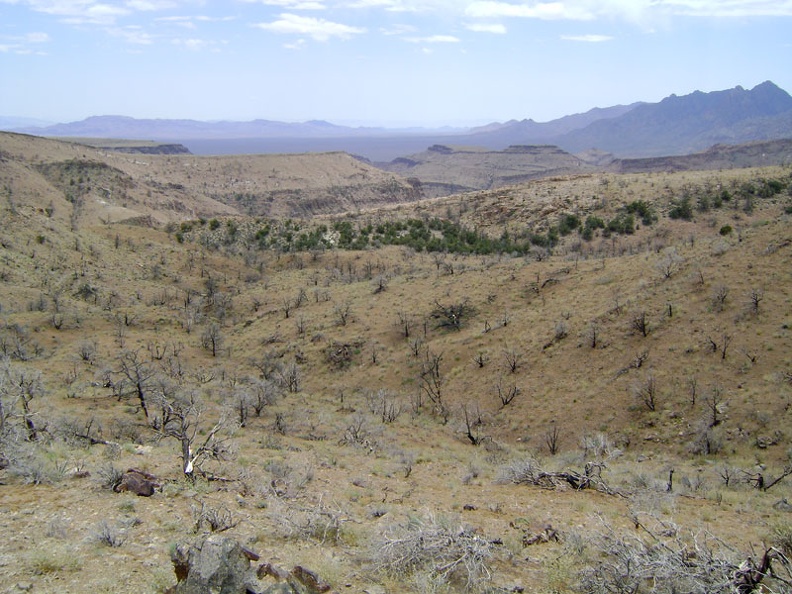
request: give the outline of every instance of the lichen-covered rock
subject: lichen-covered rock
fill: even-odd
[[[259,592],[256,577],[250,566],[250,561],[243,548],[233,539],[224,535],[212,534],[201,540],[176,545],[171,556],[178,582],[169,592],[173,594],[247,594]]]

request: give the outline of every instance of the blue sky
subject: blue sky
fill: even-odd
[[[290,121],[324,119],[335,123],[377,125],[468,125],[527,118],[544,121],[598,107],[642,101],[659,101],[666,95],[754,86],[768,79],[792,93],[792,0],[235,0],[224,2],[208,0],[0,0],[0,115],[32,117],[64,122],[96,115],[118,114],[141,118],[186,118],[204,120],[248,120],[257,118]]]

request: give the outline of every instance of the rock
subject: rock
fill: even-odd
[[[331,590],[331,586],[314,572],[301,566],[296,566],[289,572],[270,563],[262,563],[256,572],[259,578],[270,577],[275,579],[278,583],[265,590],[263,594],[323,594]]]
[[[244,548],[231,537],[219,534],[212,534],[203,538],[177,544],[171,555],[178,583],[168,590],[165,594],[321,594],[331,591],[331,586],[312,571],[300,566],[295,566],[290,572],[266,562],[262,563],[255,572],[251,567],[250,560],[258,561],[258,555]],[[258,580],[274,578],[277,583],[267,586]]]
[[[773,503],[773,508],[780,511],[787,512],[792,512],[792,504],[789,503],[786,498],[783,498],[774,504]]]
[[[760,449],[765,449],[771,446],[777,445],[778,441],[777,436],[767,436],[763,435],[756,438],[756,446]]]
[[[144,496],[148,497],[152,496],[156,489],[161,487],[155,476],[145,472],[133,469],[129,469],[122,477],[121,481],[113,490],[117,492],[131,492],[139,496]]]
[[[250,567],[250,562],[242,547],[232,538],[218,534],[212,534],[201,540],[177,544],[171,556],[178,583],[167,592],[173,594],[247,594],[260,592],[255,575]]]
[[[329,591],[331,587],[328,583],[321,579],[316,573],[301,566],[296,566],[291,570],[291,575],[293,579],[306,588],[309,594],[313,594],[317,593],[322,594]]]

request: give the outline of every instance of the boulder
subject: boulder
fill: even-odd
[[[168,590],[166,594],[323,594],[331,591],[331,586],[312,571],[301,566],[295,566],[290,572],[269,563],[261,563],[256,571],[251,568],[250,561],[259,561],[258,555],[244,548],[231,537],[219,534],[211,534],[202,538],[176,545],[171,555],[178,583]]]
[[[211,534],[205,538],[191,542],[178,544],[174,549],[171,556],[178,582],[168,593],[172,594],[255,594],[260,592],[255,574],[250,567],[250,560],[244,549],[232,538],[218,534]]]
[[[131,492],[139,496],[144,496],[148,497],[152,496],[156,489],[161,487],[155,476],[145,472],[133,469],[129,469],[122,477],[119,483],[114,487],[114,491],[119,492]]]

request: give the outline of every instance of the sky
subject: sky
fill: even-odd
[[[529,118],[542,122],[595,108],[643,101],[656,102],[671,94],[729,89],[738,85],[748,89],[768,79],[792,93],[792,0],[229,0],[0,0],[0,115],[69,122],[95,115],[123,115],[131,117],[242,121],[264,119],[294,122],[319,119],[345,125],[408,126],[467,126]]]

